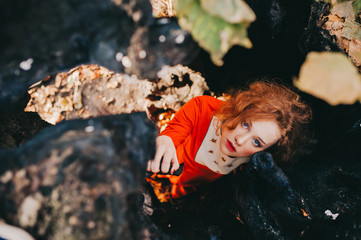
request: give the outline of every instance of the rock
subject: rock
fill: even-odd
[[[304,198],[293,187],[289,179],[282,169],[278,167],[269,153],[263,152],[258,152],[253,156],[249,165],[236,178],[234,185],[238,192],[237,197],[239,205],[240,218],[246,225],[249,229],[252,239],[292,239],[296,237],[305,229],[305,225],[311,220],[311,212]]]
[[[57,1],[53,0],[47,1],[31,0],[25,4],[18,0],[10,2],[2,2],[0,9],[1,22],[0,27],[2,34],[0,41],[0,46],[3,50],[0,59],[0,111],[7,104],[15,103],[22,94],[26,93],[27,87],[49,75],[71,68],[82,63],[92,62],[100,64],[121,72],[124,67],[114,59],[117,52],[125,51],[128,46],[130,38],[135,28],[133,20],[128,16],[126,12],[109,0],[101,0],[86,2],[77,0]]]
[[[134,22],[135,22],[137,26],[147,26],[152,24],[154,20],[153,16],[152,15],[152,9],[151,2],[147,0],[110,0],[120,7],[125,10],[129,17],[131,17]]]
[[[305,156],[294,166],[293,170],[288,174],[294,186],[300,194],[306,198],[306,201],[312,213],[314,221],[310,221],[309,227],[305,232],[305,239],[313,235],[315,238],[332,239],[360,238],[360,233],[359,229],[361,204],[360,185],[361,183],[360,178],[361,168],[360,161],[361,151],[358,144],[361,140],[360,115],[360,104],[355,104],[351,106],[341,106],[338,108],[333,108],[333,116],[329,118],[331,127],[326,130],[329,132],[321,137],[329,139],[321,139],[316,149],[312,154]],[[328,210],[334,216],[327,214]],[[335,126],[342,123],[340,127]]]
[[[356,126],[342,137],[333,142],[328,142],[329,147],[319,149],[303,156],[296,164],[288,168],[282,169],[277,166],[271,155],[263,152],[256,153],[246,169],[235,176],[234,185],[238,192],[237,196],[239,207],[240,218],[249,229],[252,239],[332,239],[352,237],[359,237],[359,228],[354,226],[360,223],[360,214],[359,210],[361,206],[360,181],[361,166],[359,162],[361,151],[357,144],[361,139],[360,126]]]
[[[192,62],[199,52],[199,47],[188,32],[180,28],[175,18],[161,18],[155,20],[154,24],[144,27],[137,28],[130,41],[130,45],[127,50],[128,54],[126,57],[127,61],[124,66],[126,73],[136,75],[140,78],[144,78],[154,80],[158,78],[157,74],[163,66],[168,65],[173,66],[179,64],[186,65]]]
[[[311,6],[311,13],[309,19],[308,25],[303,33],[299,43],[303,55],[306,56],[309,52],[316,51],[334,51],[339,52],[340,50],[337,45],[333,41],[332,37],[328,31],[324,30],[321,26],[320,18],[325,12],[329,11],[329,5],[324,2],[313,2]]]
[[[36,135],[40,130],[49,125],[48,123],[41,119],[39,115],[33,112],[29,113],[24,112],[24,108],[25,108],[30,98],[29,93],[23,93],[16,95],[20,92],[12,92],[11,86],[8,93],[14,94],[10,96],[13,98],[2,105],[0,103],[0,149],[6,149],[18,147],[26,142]]]
[[[50,79],[60,72],[69,70],[81,64],[96,64],[120,73],[124,72],[124,66],[128,67],[129,73],[138,75],[140,79],[148,78],[157,79],[156,73],[165,65],[174,65],[191,62],[199,49],[188,33],[180,29],[175,20],[155,20],[152,15],[152,8],[150,2],[146,0],[99,0],[88,2],[77,0],[68,0],[60,2],[55,0],[46,1],[32,0],[24,4],[18,0],[7,3],[0,3],[0,11],[1,19],[0,30],[2,34],[0,41],[0,47],[4,50],[0,58],[0,112],[9,111],[7,106],[16,104],[26,93],[27,88],[38,81]],[[160,36],[166,37],[165,43],[159,41]],[[129,67],[129,60],[133,67]]]
[[[146,163],[154,154],[154,140],[157,132],[153,124],[149,121],[144,113],[134,113],[108,117],[68,121],[45,129],[34,138],[19,148],[0,152],[1,165],[0,170],[0,200],[2,207],[0,211],[0,218],[10,225],[18,226],[26,230],[36,239],[171,239],[159,231],[143,212],[143,206],[144,198],[142,193]]]
[[[27,113],[22,111],[20,112],[15,112],[15,111],[8,114],[4,115],[0,117],[0,149],[5,149],[14,148],[19,146],[23,144],[35,136],[39,131],[45,127],[49,126],[49,124],[40,118],[38,114],[33,112],[29,112]]]
[[[355,14],[353,6],[353,1],[347,1],[336,5],[332,7],[331,12],[328,14],[321,15],[319,21],[321,27],[329,32],[329,34],[333,36],[333,41],[349,58],[358,69],[361,70],[361,37],[359,36],[361,31],[361,26],[359,17],[357,21]]]
[[[147,104],[145,97],[151,93],[152,86],[151,82],[138,80],[135,76],[131,76],[113,72],[103,67],[96,65],[81,65],[65,73],[59,73],[53,78],[45,82],[41,82],[36,86],[29,90],[31,98],[26,107],[25,111],[37,112],[46,121],[52,124],[55,124],[63,120],[79,118],[85,118],[108,115],[112,115],[137,111],[146,111]]]
[[[63,120],[79,118],[87,118],[91,117],[143,111],[147,112],[148,115],[160,128],[158,115],[166,111],[175,112],[184,104],[192,98],[207,93],[208,87],[203,77],[198,73],[182,65],[171,66],[164,66],[159,73],[159,78],[156,83],[146,80],[140,80],[136,76],[112,72],[105,68],[97,65],[81,65],[65,73],[60,73],[49,80],[40,82],[29,90],[31,98],[26,107],[25,111],[37,112],[48,123],[55,124]]]
[[[135,27],[133,22],[122,9],[109,0],[87,3],[77,0],[70,0],[61,2],[51,1],[44,2],[37,0],[31,0],[26,5],[16,1],[7,4],[1,10],[6,21],[0,25],[3,35],[1,43],[6,45],[5,51],[1,58],[1,71],[4,80],[11,77],[20,80],[24,77],[28,83],[32,84],[42,79],[48,74],[71,68],[81,63],[89,62],[90,58],[94,62],[118,70],[122,70],[121,65],[115,61],[115,54],[121,50],[122,46],[126,47]],[[96,53],[101,45],[105,45],[114,52],[111,57],[113,63],[111,67],[103,61],[97,61]],[[15,14],[5,14],[11,11]]]

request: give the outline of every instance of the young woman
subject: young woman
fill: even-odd
[[[282,85],[266,82],[255,82],[250,85],[248,90],[237,92],[225,102],[207,95],[194,98],[183,106],[156,139],[156,153],[154,159],[148,162],[147,170],[154,172],[172,173],[180,167],[179,163],[184,163],[183,171],[180,176],[173,176],[169,178],[173,185],[171,194],[173,198],[181,197],[193,191],[197,186],[214,181],[224,175],[229,173],[242,164],[249,162],[251,157],[254,153],[268,149],[273,153],[276,160],[287,161],[294,146],[301,137],[304,129],[304,124],[310,120],[311,112],[308,106],[301,101],[298,95]]]

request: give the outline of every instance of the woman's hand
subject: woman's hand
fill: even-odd
[[[160,171],[164,173],[168,173],[169,171],[172,175],[179,167],[179,163],[178,161],[175,147],[171,138],[167,136],[163,135],[156,137],[156,152],[153,160],[149,160],[147,166],[147,171],[150,171],[156,173]]]

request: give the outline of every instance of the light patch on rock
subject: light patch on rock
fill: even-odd
[[[326,215],[332,218],[332,220],[336,220],[336,219],[339,215],[339,213],[333,213],[329,210],[326,210],[325,212],[325,216]]]
[[[27,196],[23,201],[18,212],[18,217],[20,226],[25,227],[33,227],[36,223],[37,218],[39,209],[41,208],[41,201],[42,197],[40,193],[38,193],[33,196]]]
[[[7,171],[2,175],[0,177],[0,181],[4,184],[5,184],[10,181],[13,177],[13,173],[9,170]]]
[[[31,68],[34,61],[32,58],[30,58],[26,60],[21,62],[19,65],[20,68],[25,71],[29,71]]]
[[[170,66],[166,65],[156,74],[160,78],[156,84],[156,87],[159,89],[165,88],[164,92],[161,95],[162,99],[152,102],[157,108],[170,109],[177,111],[181,108],[180,107],[194,97],[203,95],[205,91],[209,90],[205,80],[200,73],[194,71],[187,67],[182,65]],[[189,79],[192,83],[192,86],[186,85],[180,88],[174,87],[174,76],[178,77],[180,81],[185,81],[182,79],[185,74],[189,75]]]

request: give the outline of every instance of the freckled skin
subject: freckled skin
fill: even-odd
[[[237,125],[235,129],[231,130],[226,127],[222,127],[220,150],[225,154],[232,157],[243,157],[250,156],[257,152],[262,151],[268,148],[277,142],[281,137],[281,131],[276,121],[274,120],[259,120],[248,123],[241,123]]]

